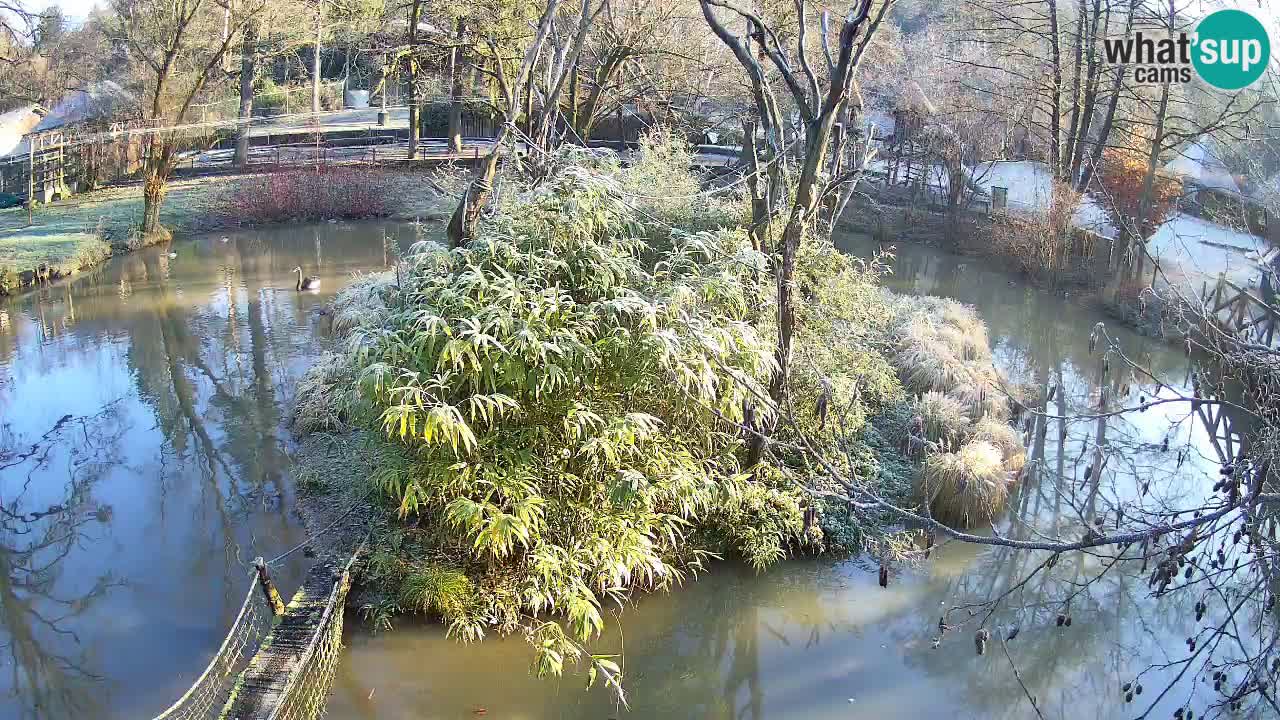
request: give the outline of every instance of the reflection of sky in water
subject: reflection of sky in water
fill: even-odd
[[[938,619],[949,608],[982,601],[1014,588],[1045,556],[944,542],[920,570],[898,570],[888,589],[878,588],[873,560],[797,560],[760,575],[725,564],[673,594],[643,597],[621,617],[624,635],[601,639],[598,652],[624,651],[632,718],[1025,718],[1034,716],[998,642],[976,657],[973,624],[948,632],[934,649]],[[1127,718],[1138,715],[1163,687],[1168,672],[1143,677],[1146,694],[1126,707],[1118,688],[1140,668],[1184,657],[1193,598],[1150,599],[1146,575],[1133,565],[1115,566],[1066,607],[1045,598],[1061,599],[1104,568],[1097,556],[1067,556],[1014,594],[986,626],[1021,628],[1008,651],[1047,717]],[[543,681],[528,674],[530,656],[521,639],[492,639],[466,647],[444,637],[441,628],[406,619],[395,631],[371,636],[355,627],[329,710],[342,718],[462,718],[483,708],[489,718],[625,717],[603,690],[582,691],[580,677]],[[1047,293],[1009,285],[1009,276],[982,269],[982,262],[909,246],[901,249],[889,285],[897,289],[946,295],[977,306],[990,328],[997,363],[1015,383],[1060,384],[1066,415],[1090,410],[1099,356],[1088,354],[1088,336],[1100,316]],[[1099,505],[1140,492],[1141,482],[1151,482],[1151,493],[1172,497],[1205,492],[1218,468],[1202,423],[1186,421],[1186,405],[1165,405],[1111,422],[1107,432],[1113,456],[1102,476]],[[1080,454],[1096,425],[1083,421],[1069,423],[1059,451],[1060,424],[1051,423],[1046,440],[1046,465],[1056,473],[1059,454],[1072,489],[1060,496],[1050,479],[1027,483],[1012,499],[1003,533],[1030,538],[1034,528],[1060,527],[1078,533],[1083,521],[1063,500],[1088,496],[1083,476],[1093,453]],[[1109,330],[1128,355],[1178,389],[1189,386],[1186,361],[1178,351],[1109,324]],[[1120,372],[1114,392],[1128,383],[1131,403],[1152,387]],[[1170,717],[1176,702],[1171,696],[1156,708],[1155,717]],[[846,238],[845,248],[866,256],[875,250]],[[1190,437],[1194,448],[1178,467],[1178,447]],[[1071,629],[1056,627],[1056,615],[1072,615]],[[1164,437],[1171,437],[1169,452],[1160,450]]]
[[[248,586],[247,562],[256,554],[273,555],[302,539],[295,519],[282,424],[293,384],[318,352],[315,335],[325,319],[316,312],[354,272],[383,266],[382,229],[379,225],[326,225],[204,238],[175,244],[176,259],[155,248],[116,259],[94,273],[0,304],[0,579],[0,717],[149,717],[180,695],[209,660]],[[297,294],[290,271],[298,263],[323,278],[323,292]],[[277,572],[283,590],[291,592],[304,568],[302,558]],[[399,226],[391,231],[405,246],[413,229]]]

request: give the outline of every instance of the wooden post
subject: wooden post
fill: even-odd
[[[33,209],[35,201],[34,189],[35,187],[35,169],[34,165],[35,147],[37,140],[37,136],[32,134],[29,139],[29,167],[28,190],[28,201],[27,205],[28,213],[28,226],[33,225]]]
[[[267,602],[275,616],[283,616],[285,612],[285,606],[282,599],[270,577],[265,560],[261,557],[256,557],[254,562],[258,575],[259,582]]]

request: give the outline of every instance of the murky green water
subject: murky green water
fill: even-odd
[[[622,630],[599,641],[597,651],[624,653],[631,710],[620,709],[603,689],[583,692],[581,679],[539,680],[529,675],[530,654],[521,639],[495,639],[461,647],[435,626],[412,623],[375,636],[353,625],[329,710],[339,718],[725,718],[1027,718],[1036,716],[1011,668],[1016,667],[1047,718],[1134,717],[1154,703],[1159,718],[1204,688],[1186,680],[1157,702],[1172,671],[1153,671],[1141,679],[1146,692],[1125,706],[1118,687],[1148,665],[1183,657],[1192,616],[1177,600],[1151,600],[1145,576],[1136,566],[1114,568],[1075,595],[1069,607],[1044,601],[1064,597],[1101,570],[1100,560],[1086,556],[1067,559],[1022,588],[1013,589],[1039,559],[1015,552],[949,543],[939,548],[922,568],[897,568],[888,590],[878,586],[874,561],[818,559],[788,562],[762,575],[725,564],[676,593],[641,598],[612,624]],[[899,291],[947,295],[977,306],[988,322],[998,363],[1016,380],[1060,383],[1063,408],[1082,410],[1089,400],[1097,357],[1087,355],[1087,336],[1100,317],[1061,297],[1013,285],[1009,276],[983,269],[981,260],[952,257],[922,247],[903,247],[887,283]],[[1099,486],[1103,497],[1128,496],[1145,479],[1170,497],[1202,491],[1217,466],[1202,424],[1155,408],[1109,428],[1115,455]],[[1028,484],[1013,500],[1004,533],[1025,539],[1035,527],[1078,527],[1068,508],[1086,491],[1080,441],[1095,428],[1082,424],[1049,431],[1048,465],[1072,479]],[[987,627],[1020,628],[1006,655],[997,643],[976,657],[972,624],[939,637],[938,620],[947,609],[981,602],[1013,592]],[[1179,387],[1186,379],[1187,361],[1169,347],[1114,329],[1126,352]],[[1200,450],[1183,455],[1159,450],[1165,435],[1190,441]],[[843,249],[868,258],[877,249],[860,238],[841,238]],[[1071,613],[1071,628],[1056,627],[1059,612]],[[1125,377],[1135,394],[1142,391],[1134,378]]]
[[[99,271],[0,307],[0,718],[149,718],[183,691],[215,650],[245,588],[247,560],[291,548],[302,536],[294,514],[285,419],[293,385],[318,351],[325,320],[318,310],[352,272],[384,265],[381,225],[324,225],[244,233],[175,244],[176,259],[156,249],[119,259]],[[1073,628],[1058,629],[1053,618],[1065,608],[1045,602],[1099,571],[1096,558],[1075,558],[1019,590],[988,625],[1019,625],[1007,657],[998,645],[975,658],[971,628],[946,634],[934,648],[938,618],[947,608],[991,599],[1016,585],[1032,560],[1025,555],[949,543],[921,568],[897,568],[888,590],[877,587],[874,565],[865,560],[797,560],[760,575],[726,564],[672,595],[646,596],[624,610],[598,650],[623,653],[632,710],[619,709],[604,691],[583,692],[578,678],[543,682],[528,675],[529,654],[521,640],[493,638],[469,647],[447,640],[439,627],[406,621],[394,632],[372,635],[352,621],[328,716],[339,718],[762,718],[887,717],[1026,718],[1034,715],[1010,666],[1014,665],[1048,717],[1132,717],[1154,699],[1168,672],[1149,674],[1142,706],[1122,707],[1117,687],[1137,669],[1179,656],[1191,620],[1185,608],[1153,602],[1138,568],[1111,571],[1072,599]],[[903,248],[890,284],[901,290],[948,295],[978,306],[989,324],[998,362],[1018,380],[1061,383],[1066,409],[1085,407],[1091,390],[1087,336],[1098,317],[1057,297],[1015,286],[977,262],[918,248]],[[1158,478],[1158,493],[1200,493],[1215,468],[1211,442],[1198,423],[1154,409],[1111,428],[1117,458],[1100,485],[1109,496],[1133,493],[1143,478]],[[1084,485],[1046,481],[1027,486],[1014,500],[1004,532],[1025,538],[1033,526],[1070,525],[1069,501]],[[1186,360],[1169,348],[1117,330],[1126,351],[1176,384],[1186,383]],[[1061,455],[1063,474],[1079,478],[1078,443],[1093,427],[1070,426],[1061,442],[1050,432],[1050,465]],[[322,292],[296,294],[290,269],[299,263],[324,280]],[[299,553],[277,572],[283,591],[291,592],[308,563]],[[1196,448],[1179,466],[1159,445],[1166,436],[1190,440]],[[412,227],[386,227],[402,246],[415,236]],[[1176,687],[1179,701],[1201,689],[1185,681]],[[848,238],[847,250],[865,255],[874,249]],[[1175,705],[1172,694],[1157,705],[1162,716]]]
[[[300,541],[283,424],[294,383],[318,351],[319,309],[354,271],[383,267],[382,225],[328,225],[249,232],[174,243],[175,258],[156,248],[114,260],[96,272],[0,305],[0,718],[149,718],[165,707],[199,674],[218,645],[247,588],[247,563],[256,555],[272,557]],[[308,562],[298,553],[277,572],[283,590],[292,592]],[[321,292],[296,293],[291,269],[300,264],[323,280]],[[386,229],[407,244],[414,231],[401,225]]]

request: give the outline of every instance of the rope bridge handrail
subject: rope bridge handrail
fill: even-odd
[[[268,720],[312,720],[322,715],[337,666],[342,646],[342,635],[346,594],[350,588],[352,566],[360,553],[358,549],[348,561],[332,590],[312,639],[287,681],[282,700],[268,717]]]
[[[181,697],[154,718],[154,720],[183,720],[216,717],[231,698],[233,683],[229,682],[257,651],[272,622],[273,614],[265,603],[253,601],[253,597],[259,585],[256,575],[250,575],[244,600],[221,645],[201,674]]]
[[[332,681],[340,658],[345,600],[350,586],[352,568],[361,551],[357,549],[342,567],[331,561],[321,562],[313,567],[259,651],[239,675],[233,692],[220,717],[230,720],[314,720],[322,715]]]
[[[287,607],[283,606],[267,573],[266,564],[259,558],[241,605],[223,641],[204,670],[184,694],[152,720],[316,720],[323,712],[340,656],[345,600],[351,584],[352,569],[360,550],[355,551],[341,568],[333,560],[315,564]]]

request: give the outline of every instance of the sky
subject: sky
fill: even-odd
[[[1280,29],[1280,9],[1273,0],[1201,0],[1207,11],[1220,6],[1235,7],[1249,11],[1263,18],[1274,29]],[[84,18],[94,6],[104,4],[102,0],[31,0],[27,5],[41,10],[50,6],[60,6],[66,16]]]
[[[1192,12],[1200,11],[1206,14],[1222,7],[1230,7],[1246,10],[1261,18],[1272,36],[1273,62],[1280,60],[1280,4],[1275,0],[1184,0],[1178,4]],[[104,5],[107,0],[27,0],[26,5],[39,11],[51,6],[60,7],[67,19],[84,19],[94,7]],[[962,0],[939,0],[943,2],[959,2]]]
[[[95,6],[104,4],[98,0],[33,0],[23,4],[40,11],[52,6],[60,7],[67,18],[85,18]]]

